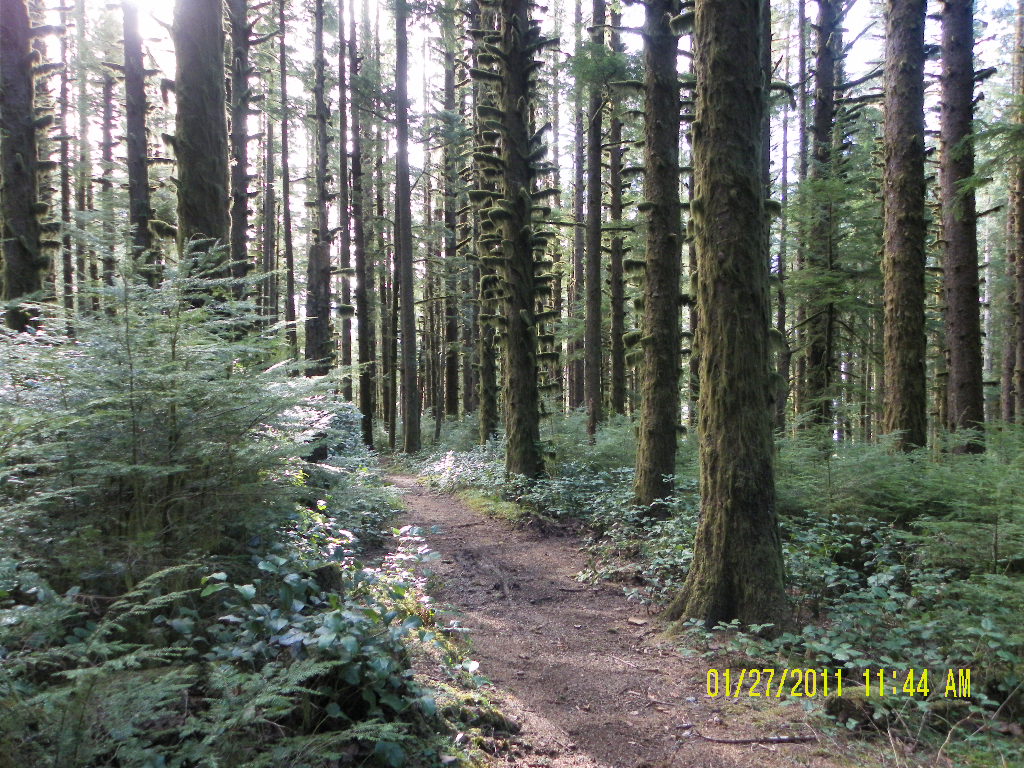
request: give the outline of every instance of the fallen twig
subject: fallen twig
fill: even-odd
[[[818,740],[817,736],[779,736],[761,737],[738,739],[722,739],[705,736],[694,728],[693,733],[700,738],[709,742],[724,744],[791,744],[813,742]]]

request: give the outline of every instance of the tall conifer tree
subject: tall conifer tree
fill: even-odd
[[[763,70],[761,15],[768,9],[763,0],[697,0],[695,11],[696,120],[693,125],[695,187],[692,211],[697,249],[698,342],[700,349],[699,441],[701,509],[692,564],[682,591],[668,610],[671,617],[697,617],[710,628],[721,621],[739,620],[745,624],[773,623],[777,632],[786,611],[781,546],[775,510],[769,344],[770,310],[765,229],[767,222],[761,165],[762,117],[766,108],[767,73]]]
[[[924,33],[926,0],[888,0],[886,12],[885,96],[883,204],[885,221],[883,262],[884,298],[884,347],[885,381],[883,431],[898,433],[897,444],[906,449],[925,445],[927,433],[925,363],[925,222],[924,131]]]

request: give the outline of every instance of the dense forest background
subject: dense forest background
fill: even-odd
[[[408,666],[409,643],[447,660],[462,685],[474,674],[426,606],[411,563],[424,556],[416,532],[402,531],[380,562],[393,507],[374,453],[395,451],[438,487],[549,522],[581,520],[592,535],[593,579],[624,580],[628,593],[720,651],[849,668],[973,668],[973,699],[907,708],[841,704],[832,715],[848,728],[918,729],[914,747],[999,761],[1019,747],[1024,671],[1024,520],[1018,491],[1024,476],[1024,2],[899,0],[566,2],[179,0],[172,4],[0,0],[0,223],[3,235],[4,366],[0,376],[0,627],[0,713],[18,725],[0,739],[0,767],[28,754],[41,765],[321,765],[312,758],[432,764],[452,756],[445,725],[465,710],[436,698]]]

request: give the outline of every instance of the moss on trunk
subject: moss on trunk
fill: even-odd
[[[940,127],[941,142],[940,177],[944,253],[943,276],[945,299],[945,327],[948,356],[947,403],[947,428],[951,431],[983,428],[984,414],[976,206],[973,188],[962,188],[965,181],[974,175],[973,123],[974,77],[973,52],[973,0],[946,0],[942,12],[942,79]],[[959,451],[982,452],[985,445],[979,440],[972,440],[959,447]]]
[[[172,30],[177,65],[175,87],[177,109],[174,145],[177,159],[178,243],[180,252],[192,238],[208,238],[226,243],[229,231],[228,216],[228,139],[225,99],[224,37],[221,0],[177,0]]]
[[[781,546],[776,518],[773,464],[772,409],[773,392],[769,352],[770,307],[764,229],[767,225],[761,171],[761,123],[766,104],[765,74],[762,69],[760,19],[765,7],[761,0],[698,0],[696,5],[695,66],[697,81],[697,114],[693,127],[695,180],[694,217],[697,254],[698,343],[700,348],[699,440],[701,508],[692,565],[682,591],[669,608],[669,617],[696,617],[709,626],[736,618],[745,624],[773,624],[777,630],[786,617]]]
[[[24,0],[0,0],[0,108],[0,220],[3,255],[2,299],[8,304],[5,317],[8,327],[20,331],[27,329],[32,314],[19,306],[17,300],[30,296],[42,288],[42,272],[47,263],[41,250],[39,220],[37,141],[35,124],[33,58],[30,52],[30,20]]]
[[[924,51],[925,0],[889,0],[887,4],[885,76],[884,172],[883,183],[884,207],[883,295],[884,311],[884,402],[883,431],[898,434],[897,443],[903,450],[925,445],[927,436],[926,400],[925,271],[925,239],[927,226],[925,218]]]
[[[648,210],[641,332],[642,353],[640,391],[640,412],[636,466],[635,494],[638,505],[648,507],[672,491],[679,417],[680,309],[681,248],[678,151],[680,98],[676,61],[677,38],[670,29],[668,18],[678,4],[672,0],[658,0],[647,4],[645,28],[645,178],[644,195]]]

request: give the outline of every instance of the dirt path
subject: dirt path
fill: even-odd
[[[706,669],[699,658],[688,660],[659,639],[657,623],[624,597],[620,588],[584,586],[573,579],[586,563],[577,538],[544,536],[482,515],[451,496],[434,494],[409,476],[391,476],[390,480],[402,492],[408,511],[402,522],[423,527],[428,545],[442,556],[430,565],[436,600],[471,630],[471,657],[480,662],[480,672],[493,682],[487,694],[523,729],[513,750],[498,757],[495,765],[560,768],[742,768],[757,766],[809,766],[832,768],[866,764],[837,756],[849,750],[804,722],[800,706],[757,708],[744,699],[710,699],[706,694]],[[775,736],[817,736],[819,740],[808,744],[714,744],[694,735],[698,731],[707,737],[736,739]]]

